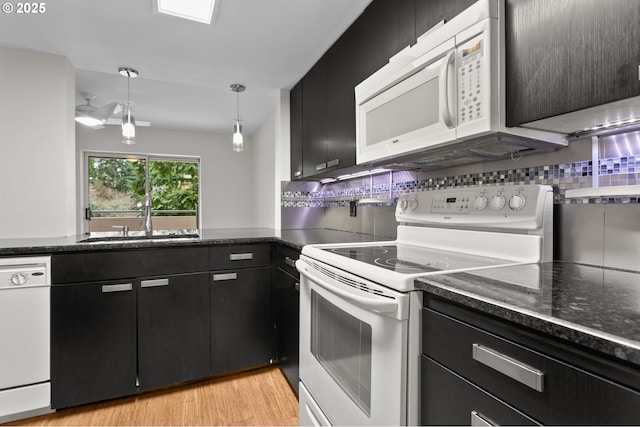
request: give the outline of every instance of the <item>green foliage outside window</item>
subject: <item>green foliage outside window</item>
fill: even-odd
[[[143,210],[143,204],[145,192],[145,159],[135,159],[90,157],[89,164],[90,206],[92,210]],[[186,162],[155,160],[149,160],[149,189],[151,194],[153,210],[195,210],[198,203],[199,185],[199,164],[194,162]],[[193,213],[153,213],[157,215],[193,215]]]

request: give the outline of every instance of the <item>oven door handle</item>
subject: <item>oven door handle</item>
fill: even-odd
[[[334,286],[329,283],[311,275],[304,267],[300,272],[300,273],[314,283],[328,291],[357,305],[368,310],[380,313],[392,313],[398,310],[399,304],[395,299],[391,299],[384,297],[363,297],[341,289]]]

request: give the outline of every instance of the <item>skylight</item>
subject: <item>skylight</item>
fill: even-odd
[[[207,24],[211,23],[215,6],[216,6],[218,0],[153,0],[154,10],[155,13],[164,14],[184,19]]]

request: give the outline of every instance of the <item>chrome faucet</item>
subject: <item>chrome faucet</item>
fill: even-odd
[[[152,225],[151,215],[152,203],[150,193],[146,192],[143,203],[144,209],[144,220],[142,228],[146,236],[151,236],[153,232]]]

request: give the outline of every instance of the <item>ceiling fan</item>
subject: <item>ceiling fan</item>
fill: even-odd
[[[107,125],[122,125],[122,119],[116,116],[123,112],[123,104],[115,101],[100,107],[96,107],[90,103],[96,97],[86,92],[81,92],[81,96],[85,99],[86,104],[77,105],[75,111],[75,120],[84,125],[96,129],[100,129]],[[149,127],[151,122],[145,121],[136,121],[135,125]]]

